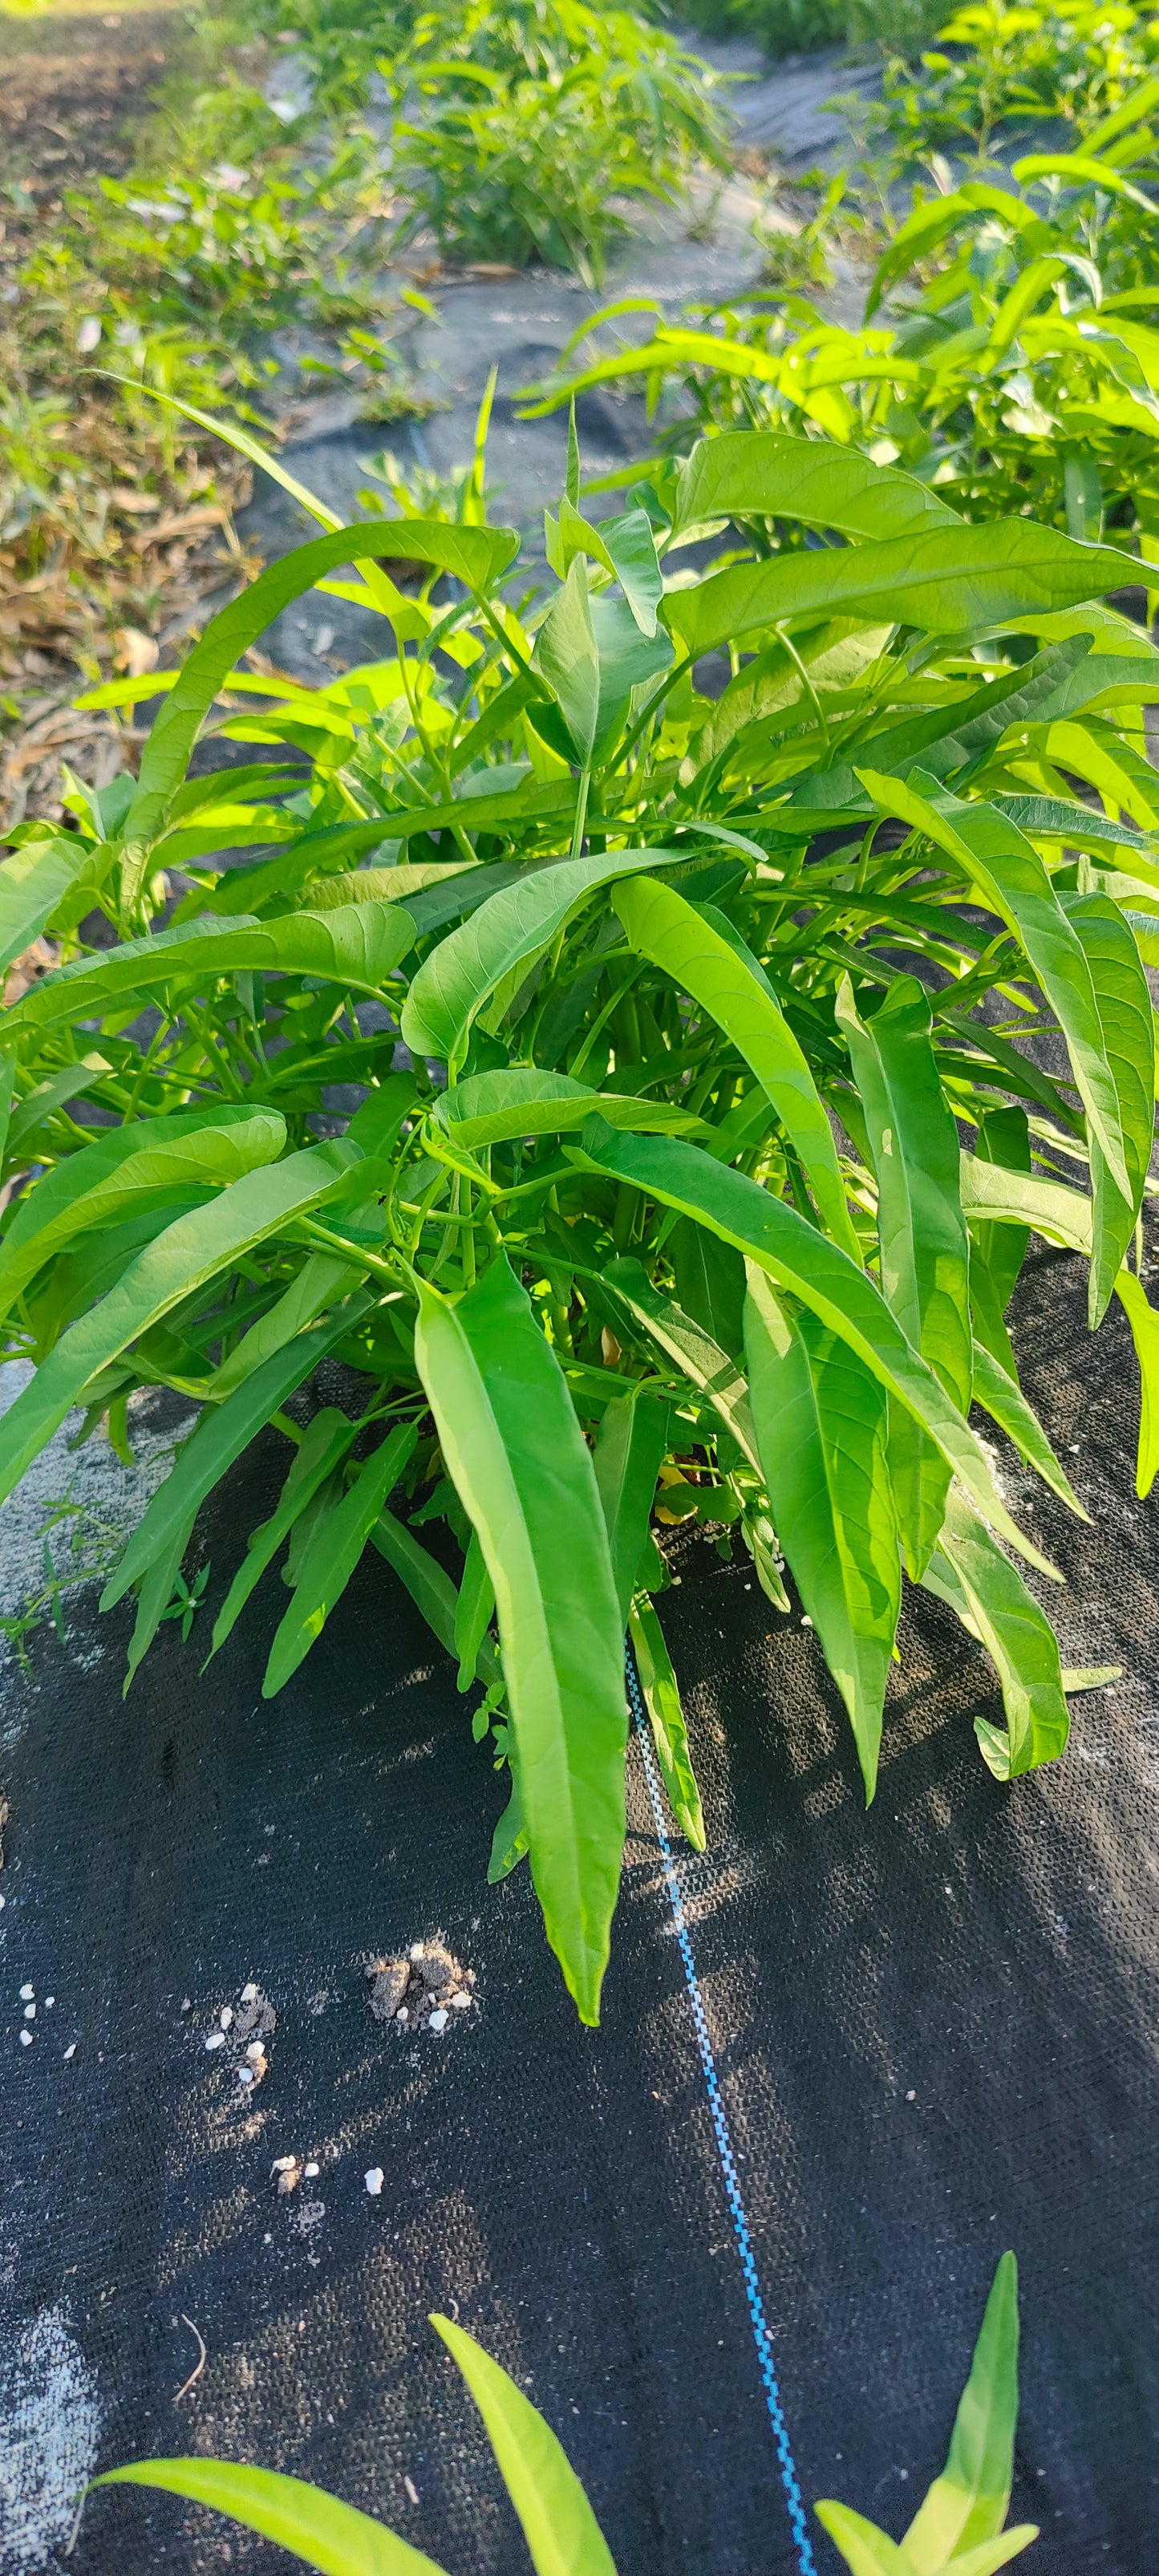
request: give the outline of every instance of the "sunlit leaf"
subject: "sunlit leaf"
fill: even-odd
[[[624,1753],[627,1725],[622,1636],[604,1522],[592,1464],[561,1372],[509,1263],[501,1257],[455,1305],[422,1285],[415,1350],[447,1468],[479,1538],[495,1594],[502,1659],[509,1694],[532,1871],[547,1931],[583,2021],[596,2022],[618,1886],[624,1827]]]

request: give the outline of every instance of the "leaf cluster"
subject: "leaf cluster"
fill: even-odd
[[[1062,1501],[1081,1507],[1022,1393],[1004,1316],[1032,1227],[1086,1256],[1093,1325],[1117,1288],[1150,1374],[1155,1318],[1131,1268],[1154,1125],[1154,1023],[1142,960],[1159,953],[1159,798],[1141,730],[1159,653],[1097,595],[1120,585],[1124,558],[1022,519],[972,527],[917,481],[837,445],[766,432],[712,438],[599,523],[584,516],[574,427],[565,489],[545,528],[552,587],[518,597],[515,533],[486,524],[481,468],[455,518],[340,526],[292,483],[326,529],[216,616],[181,672],[112,684],[86,701],[116,709],[171,683],[133,782],[71,795],[75,832],[22,826],[0,875],[0,965],[47,931],[63,959],[2,1021],[12,1100],[1,1172],[16,1184],[0,1238],[0,1312],[36,1373],[0,1427],[0,1497],[77,1403],[91,1432],[141,1385],[168,1384],[198,1401],[199,1419],[104,1593],[137,1598],[130,1678],[166,1612],[205,1497],[266,1424],[289,1445],[283,1498],[235,1570],[212,1634],[216,1653],[284,1544],[292,1599],[271,1649],[265,1689],[280,1689],[315,1643],[369,1541],[395,1569],[458,1664],[512,1780],[492,1872],[527,1853],[549,1936],[583,2017],[595,2018],[621,1868],[628,1620],[674,1811],[694,1843],[705,1836],[673,1669],[650,1597],[668,1579],[651,1527],[695,1516],[786,1611],[785,1561],[850,1718],[867,1795],[873,1794],[905,1575],[947,1599],[995,1662],[1004,1716],[977,1721],[984,1758],[1005,1779],[1061,1751],[1069,1719],[1055,1634],[1011,1556],[1054,1573],[1011,1515],[968,1414],[973,1397]],[[312,587],[380,614],[392,650],[322,691],[252,671],[245,656],[272,618]],[[354,1371],[350,1412],[286,1410],[326,1354]],[[189,766],[214,731],[249,750],[240,770]],[[683,549],[722,529],[746,533],[696,572]],[[1155,1467],[1147,1412],[1139,1481]],[[441,1515],[444,1553],[418,1532]],[[413,581],[397,586],[401,529]]]
[[[899,170],[928,166],[932,154],[946,154],[982,165],[999,153],[1005,158],[1039,140],[1048,145],[1079,144],[1127,103],[1155,69],[1157,41],[1154,17],[1128,0],[1101,7],[1082,0],[1010,7],[1002,0],[970,0],[941,26],[918,63],[898,59],[887,68],[879,130],[890,146]]]
[[[919,190],[878,261],[860,330],[825,321],[796,288],[824,276],[835,231],[848,219],[848,199],[837,181],[796,237],[766,236],[784,290],[702,315],[699,327],[660,325],[641,345],[599,342],[584,364],[541,390],[536,408],[548,408],[599,382],[642,379],[654,406],[674,386],[682,400],[661,443],[680,450],[699,429],[769,426],[859,446],[881,462],[899,462],[973,521],[1018,513],[1092,540],[1107,532],[1150,559],[1159,538],[1159,356],[1154,278],[1159,245],[1157,84],[1152,81],[1087,137],[1081,150],[1027,154],[1001,182],[970,178],[929,198]],[[611,306],[587,326],[592,333],[617,323]]]
[[[396,108],[392,163],[395,186],[412,207],[410,227],[432,229],[445,256],[486,259],[521,268],[534,258],[572,269],[588,284],[602,280],[610,250],[627,234],[624,216],[610,201],[675,196],[702,159],[727,167],[726,130],[712,96],[712,76],[674,37],[646,25],[628,9],[592,9],[579,0],[473,0],[466,10],[443,3],[418,15],[408,42],[379,65]]]

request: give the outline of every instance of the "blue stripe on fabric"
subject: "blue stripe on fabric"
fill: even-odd
[[[656,1761],[633,1658],[629,1653],[626,1662],[628,1691],[662,1858],[664,1874],[682,1961],[724,2183],[741,2263],[758,2362],[777,2451],[780,2473],[800,2576],[816,2576],[816,2563],[808,2532],[802,2494],[773,2358],[771,2330],[766,2319],[724,2101],[721,2091],[677,1875],[664,1818]]]

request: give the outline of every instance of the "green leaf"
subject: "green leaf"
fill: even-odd
[[[113,1069],[105,1057],[93,1050],[74,1063],[68,1063],[36,1084],[24,1098],[13,1100],[4,1157],[11,1161],[56,1111],[70,1100],[96,1088]],[[7,1054],[3,1060],[5,1071],[0,1078],[10,1085],[15,1069],[13,1054]]]
[[[996,216],[1004,226],[1026,230],[1042,221],[1036,211],[1006,188],[983,182],[969,182],[957,191],[917,205],[892,238],[876,270],[864,312],[868,324],[892,284],[932,252],[968,215]]]
[[[622,1638],[606,1534],[593,1468],[562,1373],[505,1256],[454,1306],[422,1284],[415,1356],[434,1416],[446,1467],[480,1539],[496,1596],[501,1654],[508,1688],[532,1870],[547,1932],[583,2021],[595,2024],[618,1887],[624,1828],[624,1753],[627,1725]]]
[[[832,1235],[857,1261],[861,1258],[848,1211],[832,1133],[807,1062],[759,962],[720,915],[705,916],[672,887],[645,876],[617,886],[613,901],[632,947],[655,962],[716,1021],[752,1069],[800,1155],[821,1213]]]
[[[1018,2408],[1018,2273],[1014,2253],[1006,2252],[998,2263],[972,2360],[970,2374],[958,2408],[945,2469],[933,2483],[905,2535],[902,2547],[917,2576],[940,2576],[950,2559],[956,2564],[978,2545],[997,2539],[1005,2522],[1013,2476],[1014,2442]]]
[[[1092,1207],[1090,1199],[1068,1185],[1048,1180],[1037,1174],[1023,1174],[963,1153],[960,1169],[962,1207],[973,1229],[976,1218],[1033,1229],[1047,1241],[1090,1255]]]
[[[454,1649],[459,1658],[458,1687],[460,1692],[466,1691],[475,1679],[478,1652],[495,1608],[494,1591],[476,1530],[472,1530],[456,1605],[454,1628]]]
[[[1041,2536],[1038,2526],[1023,2525],[1011,2527],[991,2542],[987,2542],[954,2557],[950,2564],[953,2576],[994,2576]]]
[[[582,555],[575,556],[563,587],[556,595],[536,638],[532,665],[558,707],[579,764],[584,768],[591,764],[599,724],[600,672],[589,598],[586,561]]]
[[[27,1284],[58,1250],[86,1232],[124,1221],[164,1193],[190,1185],[227,1186],[248,1172],[274,1162],[286,1140],[285,1120],[274,1110],[227,1106],[143,1121],[108,1130],[45,1173],[19,1201],[0,1250],[0,1317],[6,1316]]]
[[[94,2486],[126,2482],[170,2491],[224,2513],[274,2541],[326,2576],[444,2576],[437,2564],[363,2513],[299,2479],[268,2471],[199,2457],[139,2461],[95,2479]]]
[[[680,1308],[710,1335],[714,1343],[735,1359],[743,1346],[743,1313],[745,1293],[744,1262],[739,1252],[690,1218],[681,1216],[672,1228],[667,1245],[675,1275],[677,1298]]]
[[[664,586],[650,521],[644,509],[636,505],[622,516],[602,522],[599,532],[639,631],[649,639],[657,632],[657,612],[663,597]]]
[[[851,1720],[869,1803],[876,1787],[884,1697],[899,1617],[901,1581],[897,1526],[886,1456],[887,1404],[880,1383],[848,1345],[807,1311],[794,1319],[778,1299],[763,1271],[750,1261],[745,1316],[745,1347],[761,1463],[777,1534]]]
[[[1033,611],[1061,608],[1124,585],[1133,560],[1113,550],[1073,540],[1031,520],[948,526],[941,519],[884,542],[790,552],[714,574],[692,588],[666,594],[665,616],[684,653],[694,661],[722,643],[806,614],[843,615],[857,609],[863,616],[899,622],[932,633],[957,633],[995,625]]]
[[[996,1490],[984,1449],[945,1393],[933,1371],[911,1345],[872,1281],[808,1222],[745,1175],[714,1162],[698,1148],[676,1139],[621,1138],[595,1117],[583,1132],[584,1160],[710,1226],[768,1272],[780,1287],[797,1296],[863,1360],[873,1374],[929,1431],[987,1519],[1030,1561],[1057,1580],[1057,1574],[1012,1521]]]
[[[618,738],[629,709],[633,690],[645,687],[673,664],[673,647],[667,631],[654,628],[650,636],[643,632],[628,602],[611,594],[591,598],[590,615],[599,666],[599,700],[593,758],[600,765]]]
[[[1083,949],[1089,969],[1101,1033],[1103,1057],[1112,1075],[1130,1194],[1125,1198],[1111,1171],[1100,1140],[1092,1135],[1093,1246],[1089,1282],[1089,1324],[1093,1331],[1103,1317],[1139,1215],[1155,1135],[1155,1024],[1146,975],[1131,926],[1111,896],[1099,890],[1081,894],[1063,891],[1058,899]]]
[[[336,1318],[284,1346],[250,1372],[219,1407],[207,1408],[179,1450],[172,1470],[152,1498],[101,1594],[101,1610],[110,1609],[146,1573],[154,1557],[163,1551],[178,1528],[190,1528],[197,1510],[219,1480],[274,1413],[371,1302],[367,1296],[350,1301]]]
[[[1073,1489],[1042,1428],[1018,1386],[986,1347],[976,1343],[974,1357],[974,1399],[1009,1438],[1024,1462],[1033,1466],[1050,1488],[1084,1521],[1090,1518]]]
[[[666,1453],[668,1434],[668,1407],[646,1395],[617,1395],[605,1408],[593,1452],[595,1476],[606,1527],[621,1626],[626,1626],[641,1557],[648,1535],[658,1476]]]
[[[606,1262],[600,1275],[600,1284],[622,1303],[630,1319],[649,1338],[653,1339],[710,1401],[728,1431],[759,1474],[760,1464],[746,1378],[734,1360],[699,1323],[653,1286],[641,1262],[631,1257]]]
[[[836,2501],[822,2499],[815,2508],[818,2519],[839,2550],[853,2576],[914,2576],[911,2564],[893,2541],[866,2518]]]
[[[469,1077],[437,1095],[432,1114],[457,1142],[473,1152],[499,1142],[577,1129],[597,1107],[610,1124],[652,1132],[707,1135],[705,1121],[666,1102],[630,1095],[601,1093],[567,1075],[528,1066],[513,1066]]]
[[[702,1853],[706,1848],[706,1837],[699,1791],[691,1761],[686,1722],[677,1681],[657,1613],[648,1595],[642,1591],[631,1606],[628,1625],[640,1684],[668,1800],[675,1821],[692,1848]]]
[[[305,1549],[293,1597],[275,1635],[263,1679],[263,1697],[270,1698],[286,1684],[310,1650],[357,1567],[373,1527],[415,1448],[418,1425],[412,1421],[395,1426],[338,1503],[316,1522]]]
[[[44,977],[4,1017],[4,1039],[16,1041],[33,1029],[42,1035],[54,1027],[96,1017],[136,992],[153,994],[178,977],[196,986],[241,971],[304,973],[377,995],[386,976],[415,943],[415,925],[397,904],[354,905],[322,913],[298,912],[267,922],[218,922],[207,916],[195,925],[165,931],[74,962]]]
[[[226,1640],[259,1580],[304,1510],[340,1466],[353,1440],[356,1426],[336,1408],[326,1406],[310,1421],[294,1454],[276,1511],[250,1536],[245,1557],[232,1582],[212,1631],[210,1660]]]
[[[222,1403],[260,1363],[280,1350],[341,1295],[355,1287],[360,1274],[357,1267],[339,1257],[322,1253],[309,1256],[283,1295],[256,1322],[205,1384],[205,1397],[211,1403]]]
[[[0,974],[37,939],[87,863],[90,853],[87,843],[74,836],[31,841],[13,851],[0,867]]]
[[[553,2431],[511,2378],[464,2330],[436,2312],[430,2320],[454,2358],[481,2413],[495,2458],[524,2533],[537,2576],[615,2576],[614,2564],[583,2489]]]
[[[396,521],[337,530],[301,546],[269,567],[249,589],[211,620],[159,713],[143,753],[137,787],[124,828],[126,841],[151,843],[164,822],[172,796],[181,783],[203,720],[234,664],[288,605],[341,565],[379,557],[396,558],[400,539]],[[504,571],[519,550],[515,531],[413,521],[406,524],[407,555],[451,572],[476,592]]]
[[[432,1631],[448,1652],[455,1652],[456,1588],[444,1569],[405,1524],[388,1511],[383,1511],[370,1533],[371,1542],[402,1579]]]
[[[944,1097],[930,1039],[931,1011],[924,989],[912,976],[898,976],[866,1026],[857,1014],[848,977],[839,989],[835,1013],[846,1038],[863,1107],[878,1190],[878,1225],[883,1293],[914,1348],[920,1350],[963,1415],[969,1410],[972,1376],[968,1235],[961,1205],[957,1127]],[[907,1413],[898,1410],[890,1422],[890,1469],[909,1573],[916,1577],[928,1560],[940,1528],[949,1477],[946,1459]]]
[[[461,1059],[473,1019],[503,979],[543,950],[592,892],[617,878],[641,872],[666,861],[687,860],[687,851],[635,849],[558,862],[498,891],[427,956],[411,984],[401,1019],[402,1038],[412,1054],[435,1056],[450,1064]]]
[[[1093,1134],[1104,1154],[1111,1177],[1126,1199],[1131,1195],[1115,1076],[1107,1059],[1097,999],[1085,950],[1037,853],[1006,817],[987,805],[962,801],[917,770],[905,785],[861,769],[857,773],[883,811],[908,820],[956,860],[1019,941],[1064,1031],[1073,1072]]]
[[[1141,1407],[1136,1480],[1136,1491],[1143,1499],[1149,1494],[1159,1467],[1159,1318],[1138,1281],[1124,1266],[1115,1283],[1116,1292],[1128,1316],[1141,1376]]]
[[[492,1885],[501,1883],[527,1854],[528,1840],[517,1779],[512,1769],[510,1773],[511,1791],[508,1805],[495,1826],[487,1872],[487,1884]]]
[[[341,1139],[311,1147],[239,1179],[209,1204],[179,1217],[140,1252],[101,1301],[66,1332],[0,1423],[0,1502],[9,1494],[93,1376],[192,1292],[340,1188],[359,1154]]]
[[[1005,1732],[978,1718],[974,1724],[985,1758],[1000,1779],[1009,1779],[1062,1754],[1070,1727],[1057,1640],[1045,1616],[1018,1573],[961,1496],[951,1489],[940,1543],[921,1578],[926,1589],[950,1603],[969,1630],[984,1644],[999,1675],[1007,1721]]]
[[[875,464],[866,454],[825,441],[766,431],[738,431],[698,441],[678,475],[673,540],[681,543],[687,530],[713,520],[765,516],[833,529],[850,538],[889,539],[934,526],[961,527],[961,520],[933,490],[902,472]]]
[[[985,1111],[979,1121],[976,1149],[978,1157],[1007,1169],[1031,1173],[1032,1165],[1027,1112],[1018,1106],[1002,1106]],[[1004,1315],[1022,1266],[1030,1230],[982,1223],[973,1230],[972,1238],[977,1254],[986,1265],[1000,1311]]]
[[[387,1073],[350,1119],[346,1131],[348,1139],[359,1145],[367,1156],[387,1158],[392,1154],[406,1118],[414,1112],[418,1097],[418,1088],[412,1071]]]
[[[1003,793],[990,800],[1027,838],[1057,841],[1072,849],[1116,850],[1124,846],[1146,856],[1152,846],[1148,837],[1129,821],[1111,818],[1096,810],[1058,798]]]

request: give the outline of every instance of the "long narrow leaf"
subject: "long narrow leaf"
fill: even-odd
[[[186,1296],[341,1187],[359,1157],[357,1149],[337,1140],[307,1148],[268,1168],[252,1172],[222,1192],[211,1204],[178,1218],[140,1253],[96,1308],[69,1328],[0,1423],[0,1502],[9,1494],[90,1380]]]
[[[479,1537],[495,1592],[503,1667],[508,1686],[532,1868],[547,1933],[584,2021],[596,2022],[618,1886],[624,1827],[624,1756],[627,1722],[621,1630],[605,1529],[593,1468],[562,1374],[508,1263],[502,1257],[454,1307],[423,1286],[414,1348],[447,1468]]]
[[[961,1205],[957,1127],[943,1095],[930,1037],[931,1005],[915,977],[898,977],[867,1027],[858,1016],[847,977],[837,997],[837,1019],[846,1036],[865,1114],[878,1187],[878,1225],[883,1293],[913,1346],[925,1357],[962,1414],[969,1412],[973,1341],[970,1321],[968,1236]],[[909,1414],[898,1411],[890,1426],[890,1466],[908,1568],[916,1576],[928,1560],[939,1531],[948,1483],[946,1460]]]
[[[1057,1639],[1040,1607],[987,1528],[951,1488],[941,1540],[921,1579],[925,1587],[953,1606],[965,1625],[986,1647],[999,1675],[1006,1717],[1005,1731],[980,1718],[974,1722],[983,1754],[998,1778],[1010,1779],[1063,1752],[1070,1729]]]
[[[415,1422],[397,1425],[362,1469],[356,1481],[338,1503],[314,1524],[304,1551],[293,1598],[273,1639],[263,1681],[263,1697],[270,1698],[291,1678],[319,1636],[326,1621],[356,1569],[373,1528],[414,1449],[418,1435]]]
[[[744,1175],[715,1163],[697,1148],[673,1139],[624,1138],[593,1119],[583,1133],[585,1160],[710,1226],[764,1269],[783,1288],[800,1298],[866,1365],[931,1434],[986,1518],[1028,1559],[1057,1580],[1057,1574],[1013,1522],[996,1489],[985,1452],[927,1364],[914,1349],[871,1280],[794,1210]]]
[[[197,2457],[142,2461],[104,2474],[93,2482],[95,2487],[123,2482],[166,2490],[228,2515],[299,2557],[323,2576],[444,2576],[438,2565],[365,2514],[303,2481],[271,2471]]]
[[[747,1382],[737,1363],[692,1316],[653,1287],[642,1264],[629,1256],[605,1264],[600,1284],[623,1302],[630,1318],[702,1390],[753,1467],[761,1471]]]
[[[499,2469],[523,2530],[537,2576],[616,2576],[614,2564],[583,2489],[556,2436],[514,2381],[464,2330],[437,2313],[430,2320],[454,2358],[480,2410]]]
[[[137,993],[153,993],[178,978],[193,986],[243,971],[312,974],[377,995],[385,977],[414,944],[415,924],[400,906],[381,903],[349,906],[324,913],[297,912],[270,922],[219,922],[207,917],[193,925],[166,931],[72,963],[42,978],[4,1018],[5,1042],[95,1016]]]
[[[751,1067],[797,1149],[829,1231],[854,1260],[860,1261],[859,1244],[848,1213],[832,1132],[804,1054],[788,1024],[762,967],[732,930],[695,909],[676,889],[644,876],[618,886],[612,901],[633,947],[650,958],[709,1013]]]
[[[657,1613],[647,1593],[639,1593],[630,1610],[629,1631],[641,1690],[651,1727],[657,1757],[673,1817],[692,1848],[702,1853],[706,1848],[706,1836],[700,1795],[692,1764],[686,1720],[676,1676]]]
[[[883,778],[868,768],[857,772],[884,812],[898,815],[926,833],[967,871],[990,907],[1004,920],[1020,942],[1064,1031],[1074,1075],[1093,1131],[1117,1188],[1129,1200],[1133,1185],[1126,1166],[1119,1102],[1114,1077],[1106,1056],[1102,1026],[1086,953],[1036,852],[1005,816],[985,804],[962,801],[916,770],[907,784]]]
[[[1141,1406],[1136,1479],[1136,1492],[1144,1499],[1150,1492],[1159,1468],[1159,1315],[1151,1305],[1139,1281],[1124,1267],[1114,1284],[1129,1321],[1141,1376]]]
[[[1034,1467],[1046,1483],[1081,1520],[1090,1520],[1036,1417],[1019,1388],[985,1346],[976,1343],[974,1358],[974,1399],[1009,1438],[1024,1462]]]
[[[472,1530],[455,1609],[454,1632],[454,1649],[459,1659],[458,1686],[460,1692],[466,1691],[475,1679],[478,1654],[495,1608],[494,1590],[477,1534]]]
[[[710,520],[768,516],[832,529],[850,538],[886,539],[934,525],[961,526],[961,520],[934,490],[905,473],[878,465],[856,449],[770,431],[736,431],[697,442],[678,474],[673,536]]]
[[[224,1644],[253,1590],[297,1520],[344,1459],[354,1437],[355,1425],[337,1408],[325,1407],[311,1420],[294,1455],[275,1513],[251,1535],[245,1555],[213,1626],[210,1657]]]
[[[1102,1319],[1139,1216],[1155,1133],[1155,1049],[1154,1018],[1146,975],[1130,923],[1107,894],[1097,891],[1079,895],[1063,892],[1058,898],[1084,951],[1091,977],[1105,1056],[1115,1088],[1129,1195],[1125,1197],[1109,1165],[1100,1139],[1091,1136],[1093,1242],[1089,1286],[1089,1324],[1093,1330]]]
[[[145,1574],[154,1557],[164,1551],[177,1527],[187,1527],[210,1492],[286,1398],[300,1386],[316,1364],[370,1305],[369,1296],[351,1300],[324,1324],[286,1344],[249,1373],[220,1406],[205,1409],[197,1425],[181,1446],[173,1468],[152,1498],[102,1592],[100,1608],[108,1610]]]
[[[687,852],[635,848],[559,863],[528,876],[492,896],[480,909],[429,953],[411,984],[401,1019],[403,1039],[413,1054],[432,1055],[449,1063],[461,1056],[472,1021],[502,979],[541,951],[589,895],[614,879],[649,869],[659,863],[687,858]]]
[[[668,593],[664,611],[684,653],[693,661],[722,643],[809,613],[833,616],[857,611],[876,620],[895,621],[930,632],[953,633],[992,625],[1036,611],[1062,608],[1123,585],[1132,559],[1109,548],[1083,544],[1025,518],[1015,522],[949,527],[939,521],[882,542],[781,554],[715,574],[690,589]]]
[[[338,530],[305,544],[273,564],[234,602],[211,620],[159,713],[142,756],[139,779],[125,827],[126,839],[150,843],[164,822],[171,797],[181,783],[202,723],[233,666],[289,604],[342,564],[398,556],[399,530],[394,521]],[[511,530],[473,529],[414,522],[407,525],[407,544],[417,560],[436,563],[473,587],[506,568],[518,550],[518,536]]]
[[[37,939],[82,871],[89,856],[88,844],[75,837],[61,837],[29,842],[11,853],[0,867],[0,974]]]
[[[980,2544],[993,2541],[1002,2532],[1010,2497],[1018,2403],[1018,2280],[1016,2258],[1009,2251],[1000,2259],[989,2294],[967,2384],[959,2404],[945,2469],[932,2485],[904,2536],[902,2547],[917,2576],[940,2576],[950,2558],[956,2562]]]
[[[668,1408],[642,1394],[615,1397],[604,1410],[594,1450],[595,1477],[604,1515],[621,1625],[626,1625],[668,1438]]]
[[[794,1320],[780,1303],[763,1271],[750,1261],[745,1340],[755,1423],[770,1505],[782,1546],[850,1718],[869,1802],[875,1792],[884,1697],[898,1621],[901,1584],[897,1524],[886,1459],[887,1403],[880,1383],[848,1345],[806,1312]]]
[[[84,1234],[126,1220],[168,1192],[192,1185],[227,1186],[248,1172],[274,1162],[286,1141],[285,1121],[276,1110],[225,1106],[220,1109],[174,1115],[110,1129],[46,1173],[21,1199],[0,1249],[0,1318],[5,1317],[30,1280],[61,1249]]]

